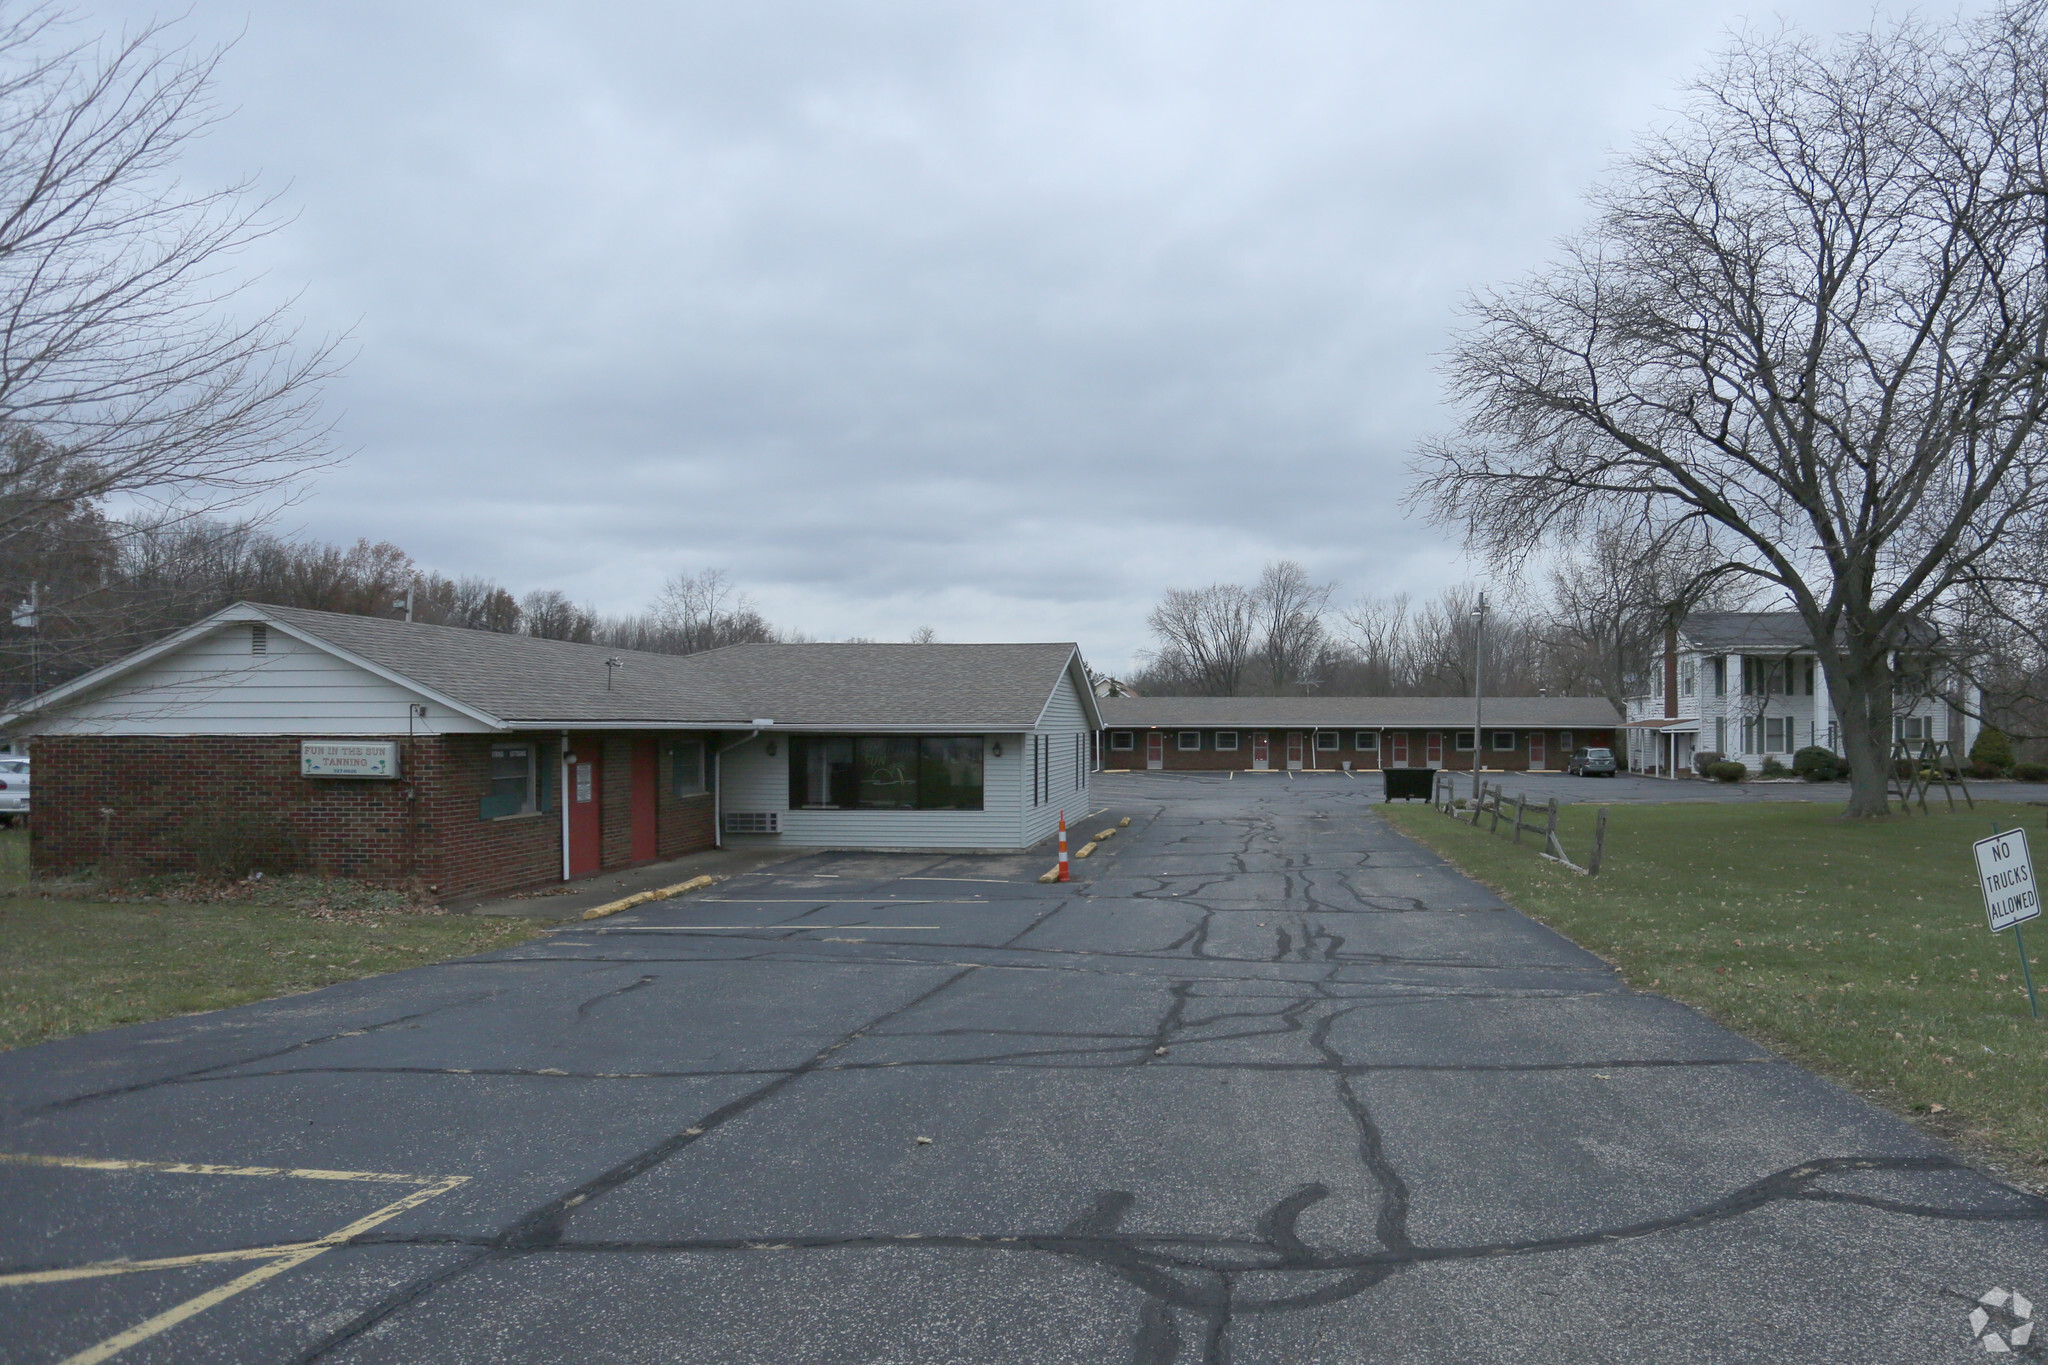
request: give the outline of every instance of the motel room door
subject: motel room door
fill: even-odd
[[[1253,734],[1252,741],[1252,770],[1257,771],[1265,771],[1269,769],[1269,737],[1267,732],[1260,731]]]
[[[1146,764],[1148,770],[1160,770],[1163,766],[1163,732],[1153,731],[1147,733]]]
[[[1397,732],[1388,737],[1391,747],[1387,766],[1403,768],[1409,767],[1409,737],[1406,732]]]
[[[630,815],[631,859],[636,862],[653,861],[658,851],[657,801],[657,741],[651,737],[637,737],[633,742],[631,769],[631,792]]]
[[[1426,766],[1436,769],[1441,769],[1443,765],[1443,733],[1430,731],[1427,735],[1427,759]]]
[[[1286,765],[1289,770],[1302,770],[1304,755],[1304,734],[1298,731],[1291,731],[1287,733],[1286,748]]]
[[[1528,747],[1528,770],[1533,771],[1543,770],[1546,762],[1546,741],[1544,733],[1540,731],[1533,731],[1529,733]]]
[[[572,740],[567,757],[568,875],[572,878],[598,872],[602,864],[602,779],[601,766],[602,740],[595,735]]]

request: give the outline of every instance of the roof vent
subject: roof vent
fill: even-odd
[[[261,624],[252,624],[250,628],[250,652],[255,655],[262,655],[267,653],[268,636],[267,625]]]

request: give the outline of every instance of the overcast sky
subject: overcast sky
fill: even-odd
[[[288,525],[330,540],[391,539],[432,569],[563,589],[607,612],[639,609],[670,573],[724,567],[776,623],[824,638],[900,639],[923,623],[950,640],[1078,639],[1098,667],[1121,671],[1145,641],[1144,614],[1165,588],[1247,577],[1282,555],[1359,593],[1433,592],[1467,574],[1454,544],[1401,512],[1406,462],[1418,437],[1448,424],[1434,368],[1465,291],[1535,267],[1582,218],[1582,191],[1739,25],[1787,20],[1824,33],[1868,22],[1870,4],[1802,0],[1763,10],[1705,0],[1629,4],[955,3],[272,3],[195,1],[180,29],[203,44],[234,40],[219,91],[232,113],[186,163],[199,180],[257,173],[297,217],[259,253],[270,284],[299,290],[309,332],[351,331],[355,358],[326,396],[348,463],[320,476]],[[118,30],[154,8],[85,0],[83,22]]]

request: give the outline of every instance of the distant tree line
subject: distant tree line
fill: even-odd
[[[1553,566],[1539,593],[1504,578],[1489,593],[1483,631],[1477,614],[1479,587],[1460,584],[1423,603],[1406,595],[1364,596],[1339,606],[1335,582],[1316,582],[1293,560],[1268,564],[1256,582],[1169,590],[1148,619],[1154,640],[1142,668],[1123,682],[1150,695],[1286,695],[1430,696],[1470,694],[1483,647],[1485,691],[1490,695],[1603,695],[1619,707],[1627,696],[1648,692],[1667,628],[1693,609],[1738,609],[1746,603],[1725,584],[1698,581],[1706,547],[1676,536],[1652,548],[1618,524],[1595,535],[1579,553]]]
[[[396,544],[360,539],[350,546],[286,537],[250,524],[200,518],[121,520],[81,504],[39,511],[12,537],[0,538],[0,592],[9,611],[0,620],[0,693],[13,700],[56,685],[176,631],[237,600],[388,618],[411,612],[414,621],[680,655],[732,644],[787,639],[720,570],[710,569],[672,576],[642,613],[608,617],[552,588],[519,595],[481,575],[454,578],[423,568]]]

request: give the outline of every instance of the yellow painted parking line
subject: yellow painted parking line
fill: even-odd
[[[281,1244],[269,1247],[164,1258],[144,1262],[118,1261],[0,1277],[0,1286],[29,1285],[150,1270],[163,1270],[257,1258],[266,1263],[173,1307],[65,1359],[59,1365],[98,1365],[194,1316],[313,1259],[363,1233],[468,1182],[469,1176],[424,1176],[383,1172],[336,1171],[312,1168],[261,1167],[0,1153],[0,1162],[61,1168],[147,1174],[185,1174],[415,1184],[419,1188],[313,1241]]]
[[[293,1168],[216,1165],[212,1164],[112,1159],[20,1153],[0,1153],[0,1163],[111,1171],[307,1179],[316,1180],[425,1184],[438,1183],[452,1177],[398,1173]]]
[[[110,1261],[48,1270],[0,1275],[0,1286],[55,1283],[153,1270],[176,1269],[228,1261],[273,1259],[302,1250],[314,1243],[290,1243],[270,1246],[238,1249],[135,1261]]]

